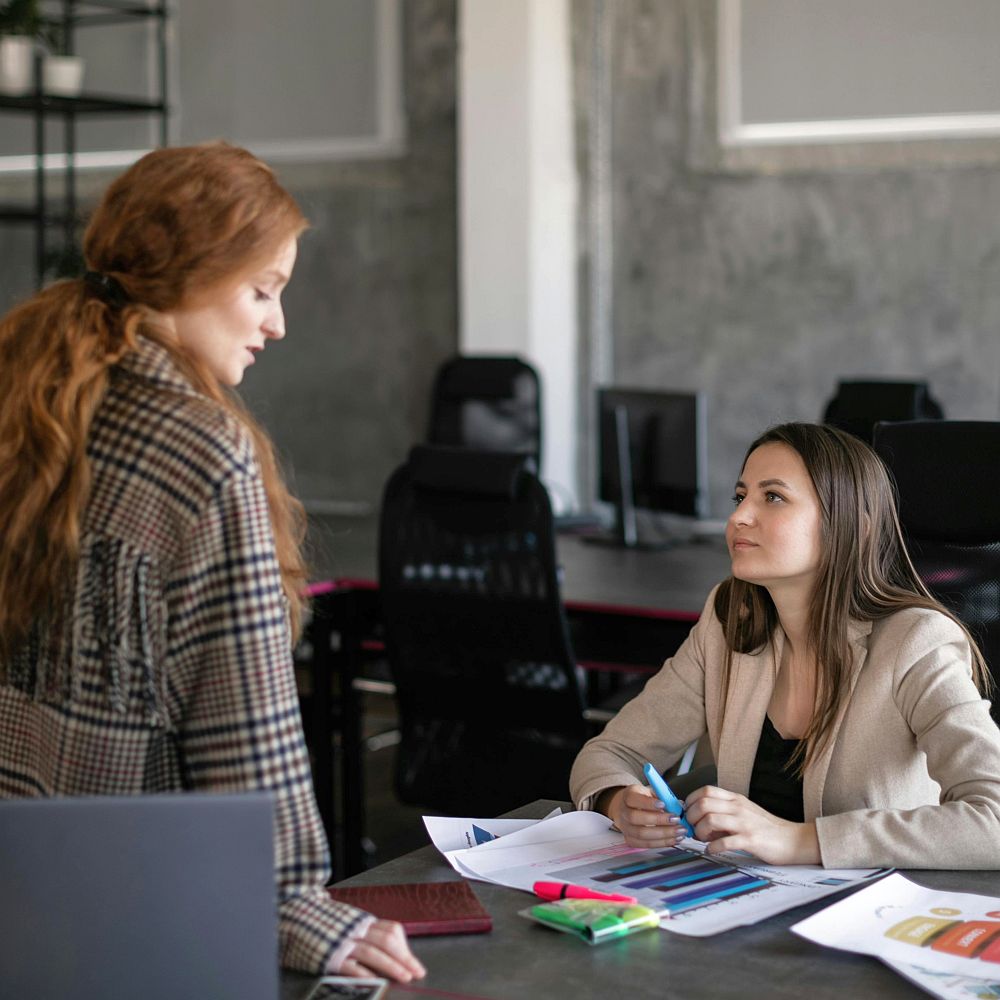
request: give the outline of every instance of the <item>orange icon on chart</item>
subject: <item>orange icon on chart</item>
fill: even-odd
[[[975,958],[988,962],[1000,964],[1000,920],[950,920],[940,917],[920,915],[911,917],[894,925],[885,933],[888,938],[964,958]],[[937,913],[950,908],[940,908]]]
[[[986,957],[986,951],[992,949],[1000,932],[1000,921],[977,921],[961,921],[941,935],[929,946],[934,950],[966,958],[979,958],[989,961],[1000,961],[1000,956],[991,959]]]

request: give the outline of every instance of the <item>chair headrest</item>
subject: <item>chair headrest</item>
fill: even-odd
[[[870,418],[873,424],[876,420],[903,420],[940,418],[944,415],[939,404],[931,396],[926,382],[895,380],[842,380],[838,382],[836,395],[828,402],[827,416],[834,419],[838,417],[859,419]]]
[[[526,373],[530,374],[532,370],[525,362],[514,356],[465,357],[458,356],[442,366],[436,391],[441,397],[455,399],[473,398],[484,399],[507,399],[516,395],[514,387],[516,378]]]
[[[900,517],[906,530],[912,537],[966,544],[996,543],[1000,538],[1000,421],[948,421],[931,420],[875,424],[874,448],[895,476],[900,499]]]
[[[411,448],[408,463],[414,485],[418,488],[435,491],[512,498],[516,496],[522,476],[529,472],[529,457],[522,454],[503,452],[487,452],[461,447],[418,445]]]

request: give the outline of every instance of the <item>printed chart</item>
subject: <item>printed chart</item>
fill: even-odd
[[[749,856],[732,854],[706,857],[704,843],[686,839],[680,846],[655,850],[630,849],[619,832],[611,828],[606,817],[592,812],[578,812],[550,818],[533,826],[463,850],[444,852],[450,863],[465,876],[530,891],[535,881],[565,881],[602,891],[635,896],[640,904],[666,914],[661,926],[673,932],[696,936],[705,936],[756,921],[883,874],[882,870],[830,870],[811,866],[771,867]]]
[[[670,848],[658,851],[626,855],[609,866],[606,862],[558,869],[559,880],[580,884],[590,882],[606,886],[608,891],[638,896],[641,892],[643,904],[674,915],[724,899],[733,898],[762,890],[772,885],[772,881],[708,859],[697,853],[677,848]]]
[[[973,894],[932,890],[913,883],[897,873],[793,926],[792,930],[806,938],[828,946],[873,955],[936,996],[951,998],[992,998],[1000,996],[1000,899]]]

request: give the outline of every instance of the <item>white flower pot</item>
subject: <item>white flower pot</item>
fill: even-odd
[[[34,86],[34,62],[35,42],[33,38],[25,36],[7,35],[0,37],[0,93],[11,95],[24,95],[32,91]]]
[[[44,93],[56,96],[76,96],[81,92],[84,72],[84,60],[79,56],[46,55],[43,60],[42,71],[42,86]]]

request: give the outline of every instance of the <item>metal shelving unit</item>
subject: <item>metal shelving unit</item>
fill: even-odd
[[[139,115],[159,115],[160,145],[166,145],[168,138],[168,78],[167,27],[169,12],[166,0],[157,0],[146,5],[112,0],[59,0],[58,12],[53,4],[45,12],[45,23],[60,28],[64,34],[67,54],[74,54],[74,33],[79,29],[88,29],[153,20],[156,25],[155,54],[158,60],[158,99],[149,100],[86,93],[73,97],[46,95],[42,86],[41,59],[36,56],[34,93],[23,96],[0,95],[0,114],[16,113],[32,115],[34,127],[34,200],[28,205],[0,204],[0,224],[29,224],[34,226],[36,242],[36,280],[41,287],[49,270],[48,231],[53,228],[62,229],[64,258],[76,247],[76,231],[79,225],[76,182],[77,118],[84,117]],[[46,142],[45,126],[48,119],[61,119],[63,123],[63,150],[66,158],[64,191],[58,199],[49,198],[45,168]]]

